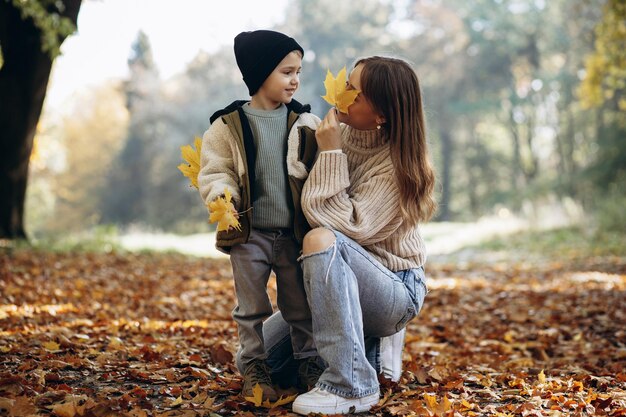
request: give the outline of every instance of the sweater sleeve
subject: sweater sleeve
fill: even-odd
[[[350,174],[348,168],[347,156],[342,153],[321,153],[316,162],[303,189],[302,200],[303,211],[312,227],[327,227],[342,233],[364,246],[370,245],[384,240],[397,230],[402,223],[402,216],[398,215],[400,208],[397,196],[397,187],[391,168],[369,178],[350,190]]]
[[[198,186],[200,193],[205,205],[224,194],[225,189],[229,190],[234,201],[234,206],[239,207],[240,199],[240,189],[238,183],[238,176],[235,167],[235,160],[236,156],[233,151],[230,131],[221,118],[218,118],[203,135],[201,155],[201,164],[198,179]]]

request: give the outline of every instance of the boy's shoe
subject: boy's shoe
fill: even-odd
[[[331,415],[336,414],[356,413],[369,411],[371,407],[377,404],[379,400],[379,392],[360,398],[345,398],[331,393],[321,388],[316,388],[310,391],[297,397],[292,406],[293,412],[303,415],[311,413],[318,413]]]
[[[321,375],[324,371],[324,368],[321,364],[321,360],[318,356],[314,356],[302,360],[298,368],[298,380],[301,388],[307,391],[315,386]]]
[[[254,397],[253,390],[257,383],[263,391],[263,400],[269,400],[271,403],[277,400],[278,396],[272,384],[269,370],[263,360],[257,359],[249,363],[243,374],[243,378],[244,382],[242,390],[242,396],[247,397]]]
[[[405,328],[390,336],[384,337],[380,339],[380,360],[381,370],[385,378],[389,379],[394,382],[399,382],[402,372],[402,358],[406,328]]]

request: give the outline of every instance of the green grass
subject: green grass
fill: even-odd
[[[502,251],[540,255],[550,258],[580,258],[598,256],[626,256],[626,234],[616,231],[593,231],[584,229],[580,227],[568,227],[550,230],[521,232],[515,235],[504,237],[499,237],[479,245],[475,249],[487,251]]]
[[[50,252],[106,253],[123,251],[116,241],[117,231],[115,227],[106,227],[102,226],[89,231],[64,235],[48,235],[44,237],[33,236],[26,240],[5,241],[0,246],[5,250],[26,250]]]

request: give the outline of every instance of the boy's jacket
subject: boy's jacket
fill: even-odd
[[[231,192],[234,205],[240,213],[239,219],[241,226],[241,230],[218,231],[216,245],[219,250],[228,253],[233,245],[247,242],[250,232],[254,197],[254,189],[250,186],[255,183],[255,171],[256,149],[251,129],[242,107],[248,101],[235,101],[225,108],[214,113],[210,119],[211,125],[203,136],[201,156],[201,166],[198,178],[199,190],[205,205],[224,194],[225,187]],[[301,210],[300,198],[303,185],[315,161],[317,150],[315,131],[321,120],[310,112],[310,106],[301,104],[294,100],[287,104],[288,114],[287,166],[288,180],[293,202],[294,219],[293,232],[299,243],[310,228]]]

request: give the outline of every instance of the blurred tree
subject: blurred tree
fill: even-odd
[[[390,49],[394,49],[392,34],[387,29],[393,9],[391,3],[374,0],[361,0],[356,8],[353,3],[330,0],[298,0],[289,3],[285,24],[277,29],[292,35],[305,49],[301,87],[297,98],[311,104],[313,112],[321,116],[325,114],[329,107],[321,98],[324,93],[323,81],[329,68],[334,74],[345,65],[348,69],[356,58],[373,54],[391,53]]]
[[[162,137],[163,143],[163,151],[158,157],[159,169],[154,173],[158,180],[153,196],[158,201],[158,205],[150,205],[151,210],[147,213],[146,218],[155,220],[154,224],[160,227],[187,233],[205,231],[210,227],[207,223],[207,212],[196,189],[189,186],[188,180],[176,169],[170,169],[181,163],[180,147],[192,143],[195,136],[201,136],[208,127],[210,115],[237,99],[248,99],[248,93],[235,62],[231,45],[211,54],[201,52],[189,64],[185,72],[179,76],[163,84],[163,92],[167,105],[163,110],[162,117],[166,122]]]
[[[587,107],[599,106],[606,102],[614,103],[614,107],[626,112],[626,50],[624,46],[626,42],[626,3],[622,0],[608,0],[603,9],[602,19],[595,28],[595,50],[586,58],[586,76],[582,83],[580,92],[582,103]]]
[[[469,98],[467,78],[472,72],[471,63],[464,51],[468,48],[470,41],[462,18],[455,8],[440,2],[423,2],[418,0],[410,3],[406,18],[412,25],[412,35],[400,43],[405,55],[414,62],[425,93],[424,98],[431,129],[430,137],[436,151],[435,157],[440,185],[439,209],[436,219],[445,221],[452,219],[452,196],[454,192],[454,183],[458,184],[461,178],[469,178],[466,171],[453,176],[459,137],[458,132],[459,116],[464,106],[458,105],[464,96]],[[477,76],[485,76],[482,72]],[[483,97],[479,94],[476,99]]]
[[[41,113],[53,60],[59,53],[60,46],[66,37],[75,31],[81,0],[11,0],[0,0],[0,45],[2,57],[0,71],[0,132],[0,193],[0,238],[26,238],[24,227],[24,206],[28,175],[29,158],[38,121]]]
[[[596,191],[593,195],[592,202],[595,207],[603,200],[617,196],[624,202],[626,175],[626,97],[626,29],[626,3],[621,0],[608,0],[603,9],[601,19],[594,29],[595,39],[594,49],[586,58],[585,64],[586,74],[578,90],[583,107],[596,111],[595,152],[591,162],[584,171]]]
[[[591,140],[585,131],[589,118],[582,114],[572,90],[577,82],[583,56],[589,50],[590,40],[587,34],[598,17],[594,12],[604,1],[598,0],[521,2],[514,0],[480,0],[469,2],[455,0],[427,1],[416,0],[409,5],[408,21],[413,25],[413,35],[402,44],[404,52],[415,61],[426,92],[425,101],[431,109],[429,116],[437,140],[433,143],[439,151],[437,160],[442,186],[439,219],[447,219],[460,214],[479,215],[500,202],[519,209],[523,200],[537,198],[541,193],[560,192],[574,196],[576,179],[576,161],[584,162],[584,140]]]
[[[128,114],[125,104],[125,98],[118,84],[106,84],[96,89],[88,91],[76,100],[71,116],[65,116],[60,126],[66,151],[64,171],[55,177],[54,189],[57,199],[54,211],[55,221],[46,227],[47,231],[58,232],[72,232],[88,229],[99,223],[101,215],[100,200],[98,196],[102,194],[107,175],[111,170],[112,161],[119,151],[128,129]]]
[[[160,81],[157,68],[154,63],[149,39],[143,32],[139,32],[131,50],[128,62],[130,75],[124,86],[126,104],[130,117],[127,137],[121,151],[117,156],[107,179],[107,186],[102,196],[102,221],[125,224],[144,221],[145,208],[147,203],[146,196],[156,179],[151,177],[155,157],[161,152],[159,138],[164,129],[164,122],[160,117],[162,103],[160,97]]]
[[[596,132],[593,113],[583,109],[576,93],[576,87],[579,83],[585,57],[593,48],[593,29],[599,18],[605,0],[587,0],[565,1],[559,0],[547,4],[542,43],[544,51],[540,76],[543,83],[541,94],[543,104],[540,109],[546,117],[551,118],[554,131],[553,161],[553,170],[548,173],[549,182],[558,195],[581,198],[588,192],[581,188],[580,168],[587,164],[596,140]]]
[[[189,188],[188,181],[175,167],[181,162],[180,147],[192,143],[194,136],[201,136],[209,125],[209,116],[215,111],[229,104],[234,100],[248,98],[247,91],[236,66],[231,46],[212,54],[200,52],[188,66],[185,72],[165,81],[160,80],[151,58],[151,50],[148,39],[141,33],[134,44],[129,62],[130,76],[125,86],[130,122],[126,141],[115,161],[115,167],[108,176],[108,185],[101,196],[103,215],[101,221],[107,223],[114,222],[125,226],[135,224],[147,227],[184,232],[198,231],[206,221],[207,213],[196,190]]]

